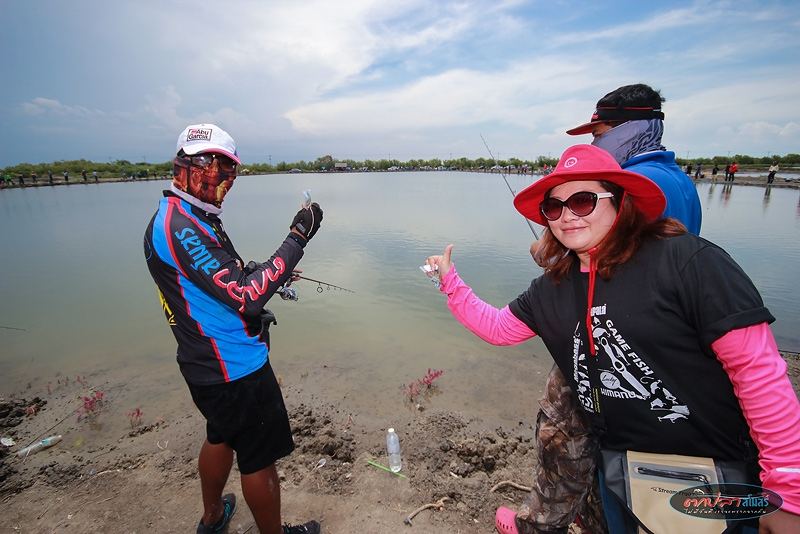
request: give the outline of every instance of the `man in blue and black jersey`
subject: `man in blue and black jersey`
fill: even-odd
[[[222,495],[236,453],[243,493],[260,531],[265,534],[319,534],[320,525],[315,520],[299,526],[281,525],[279,480],[274,461],[291,453],[294,448],[287,411],[269,360],[269,322],[275,319],[263,307],[276,291],[294,276],[293,271],[303,255],[303,249],[319,229],[323,213],[316,202],[300,209],[293,219],[287,237],[267,262],[245,265],[224,230],[220,219],[224,197],[235,181],[239,159],[232,136],[212,123],[188,126],[178,137],[173,179],[144,235],[144,251],[149,270],[157,286],[163,310],[178,344],[177,360],[195,403],[206,420],[206,438],[201,449],[198,462],[204,510],[196,532],[221,532],[227,525],[236,507],[234,494]]]

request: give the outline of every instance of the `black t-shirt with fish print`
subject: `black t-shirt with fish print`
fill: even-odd
[[[712,457],[725,460],[752,459],[757,453],[731,383],[711,348],[711,343],[731,330],[774,320],[750,279],[725,251],[708,241],[690,234],[647,241],[630,261],[619,267],[608,281],[597,276],[592,307],[592,331],[597,355],[588,353],[586,320],[588,273],[580,273],[576,262],[568,277],[557,284],[547,274],[535,279],[528,290],[510,304],[511,312],[539,335],[573,388],[582,407],[590,414],[592,422],[603,429],[602,446],[613,449]]]

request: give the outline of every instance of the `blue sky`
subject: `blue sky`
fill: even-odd
[[[567,146],[590,138],[566,136],[565,130],[588,119],[598,98],[620,85],[643,82],[660,89],[667,99],[664,143],[681,157],[735,154],[769,155],[800,151],[800,3],[793,1],[600,2],[491,0],[432,1],[318,0],[196,2],[172,0],[126,2],[88,1],[0,0],[5,23],[0,38],[0,105],[4,124],[0,131],[0,165],[68,159],[165,161],[172,158],[176,136],[187,123],[215,122],[233,134],[244,162],[312,160],[323,155],[352,159],[486,157],[481,134],[499,157],[558,156]]]

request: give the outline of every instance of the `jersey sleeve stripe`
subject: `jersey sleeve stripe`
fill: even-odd
[[[202,232],[218,246],[220,246],[213,228],[203,221],[200,220],[191,213],[191,207],[186,201],[172,197],[170,200],[184,216],[191,220]]]

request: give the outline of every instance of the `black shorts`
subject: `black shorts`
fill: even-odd
[[[229,383],[199,386],[188,384],[194,402],[207,421],[207,439],[212,444],[226,444],[236,451],[239,470],[243,474],[250,474],[272,465],[277,460],[291,453],[294,447],[288,416],[280,389],[270,365],[266,363],[262,368],[244,377]]]

